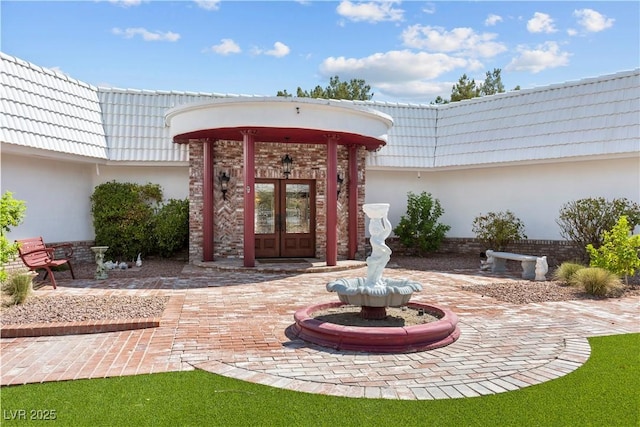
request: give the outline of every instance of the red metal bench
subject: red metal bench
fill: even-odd
[[[44,279],[49,275],[53,288],[56,289],[56,283],[52,268],[59,267],[66,264],[69,268],[72,278],[75,279],[70,259],[73,254],[73,249],[71,244],[65,244],[46,247],[42,237],[37,238],[32,238],[16,240],[18,244],[18,249],[19,255],[23,262],[31,271],[35,271],[45,269]],[[65,257],[56,259],[56,250],[60,250]]]

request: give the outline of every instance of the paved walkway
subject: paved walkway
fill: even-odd
[[[215,270],[189,266],[180,277],[147,279],[59,280],[57,291],[47,288],[38,290],[37,294],[148,295],[166,295],[171,296],[159,327],[108,333],[27,338],[7,338],[0,340],[2,385],[141,374],[198,369],[243,380],[291,390],[339,396],[422,400],[466,397],[500,393],[544,382],[567,374],[581,366],[591,354],[587,336],[640,332],[638,298],[552,302],[540,304],[514,305],[460,289],[463,284],[480,284],[510,279],[490,277],[477,272],[447,273],[426,272],[387,268],[384,277],[407,277],[422,283],[425,289],[411,299],[450,308],[460,318],[461,338],[450,346],[427,352],[388,355],[335,351],[287,338],[285,331],[293,322],[294,310],[314,303],[337,301],[337,295],[326,292],[325,283],[339,277],[366,276],[366,269],[353,266],[344,271],[328,271],[304,274],[288,272],[279,265],[280,272]]]

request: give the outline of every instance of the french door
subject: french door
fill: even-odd
[[[260,258],[293,257],[315,257],[315,180],[267,179],[256,179],[255,186],[255,257]]]

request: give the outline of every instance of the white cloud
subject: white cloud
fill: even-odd
[[[146,1],[142,0],[108,0],[110,4],[111,3],[118,6],[126,8],[131,7],[138,6],[142,3]]]
[[[383,21],[401,21],[403,18],[404,10],[392,7],[396,2],[392,1],[388,2],[378,2],[374,1],[370,2],[355,3],[345,0],[337,6],[336,10],[339,15],[349,20],[356,22],[364,21],[371,23],[375,23]]]
[[[49,69],[57,73],[64,75],[69,75],[60,68],[62,67],[56,66],[52,66],[54,67],[49,67]]]
[[[261,49],[257,47],[253,47],[251,53],[254,55],[265,55],[272,56],[280,58],[286,56],[290,53],[290,48],[282,42],[275,42],[273,48],[274,49],[267,50]]]
[[[428,81],[423,81],[415,80],[397,84],[389,83],[381,83],[375,86],[383,94],[392,99],[402,98],[407,99],[413,98],[422,102],[426,98],[434,100],[438,95],[445,99],[449,98],[454,82]]]
[[[362,78],[369,84],[374,84],[378,86],[382,84],[404,84],[408,81],[423,81],[436,78],[444,73],[469,66],[470,62],[462,58],[457,58],[441,53],[412,52],[408,50],[392,51],[382,53],[376,53],[366,57],[360,58],[330,57],[325,59],[320,66],[320,74],[326,77],[338,75],[346,79],[355,78]]]
[[[180,39],[180,35],[178,33],[168,32],[152,32],[144,28],[138,27],[136,28],[129,28],[123,29],[117,28],[113,28],[112,31],[113,34],[121,36],[128,39],[132,38],[136,36],[141,36],[144,41],[164,41],[175,42]]]
[[[199,8],[206,10],[213,11],[218,10],[220,6],[220,0],[195,0],[195,2]]]
[[[327,78],[337,75],[346,81],[352,78],[362,78],[375,89],[377,100],[381,97],[413,99],[423,103],[425,99],[435,99],[438,95],[447,98],[451,91],[452,83],[434,81],[445,73],[458,69],[483,68],[477,61],[454,57],[443,53],[413,52],[409,50],[376,53],[367,57],[359,58],[331,57],[325,59],[320,66],[319,74]]]
[[[212,46],[207,50],[217,54],[224,55],[236,54],[241,52],[241,48],[236,42],[231,39],[225,39],[221,39],[221,43]]]
[[[613,26],[615,19],[607,17],[594,10],[590,9],[582,9],[580,10],[575,10],[573,13],[574,16],[578,18],[578,24],[584,28],[588,32],[599,32],[604,30]]]
[[[554,25],[553,19],[547,14],[539,12],[535,12],[534,17],[527,22],[527,30],[532,33],[552,33],[557,31]]]
[[[493,14],[489,14],[487,18],[485,20],[485,26],[494,26],[498,23],[503,21],[503,19],[501,16]]]
[[[273,56],[278,58],[283,57],[289,54],[290,52],[290,48],[286,45],[283,43],[279,42],[275,42],[274,44],[274,48],[270,50],[264,52],[265,55]]]
[[[553,42],[547,42],[533,49],[529,49],[523,46],[518,47],[519,56],[515,57],[504,69],[508,71],[527,71],[535,74],[549,68],[554,68],[562,66],[568,66],[571,53],[561,51],[557,43]]]
[[[428,3],[424,5],[422,9],[421,9],[423,13],[431,15],[436,13],[436,7],[435,3]]]
[[[495,56],[507,50],[504,44],[494,41],[498,35],[494,33],[477,33],[471,28],[462,27],[447,31],[441,27],[423,26],[418,24],[411,26],[404,30],[401,36],[405,46],[418,49],[423,49],[435,52],[443,52],[463,54],[474,57],[482,57],[487,58]]]

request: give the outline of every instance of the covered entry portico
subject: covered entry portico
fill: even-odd
[[[170,109],[165,116],[170,135],[175,143],[189,143],[191,157],[202,165],[202,172],[193,167],[190,173],[190,200],[200,192],[202,197],[201,218],[197,214],[198,204],[190,203],[190,258],[194,252],[191,248],[200,246],[199,256],[202,261],[213,261],[215,253],[223,257],[225,253],[215,246],[215,216],[225,212],[242,213],[242,246],[238,254],[242,256],[245,267],[254,267],[256,256],[256,179],[273,178],[277,164],[273,164],[273,158],[279,158],[286,153],[273,153],[268,147],[291,147],[311,144],[316,148],[311,155],[306,151],[299,156],[307,162],[298,162],[297,168],[307,167],[300,178],[314,176],[321,183],[316,200],[319,221],[324,217],[322,224],[318,224],[318,230],[323,229],[324,257],[328,266],[336,265],[338,257],[338,188],[339,161],[338,146],[346,153],[344,178],[347,184],[343,191],[348,219],[348,249],[345,255],[349,259],[355,259],[359,236],[365,232],[359,206],[364,190],[364,170],[362,150],[375,150],[384,145],[393,122],[391,117],[378,111],[349,102],[300,98],[240,97],[236,98],[222,98],[199,103],[186,104]],[[225,202],[215,189],[217,179],[222,172],[222,164],[237,171],[234,197],[241,197],[235,210],[228,207],[233,200]],[[222,151],[219,147],[239,141],[238,150]]]

